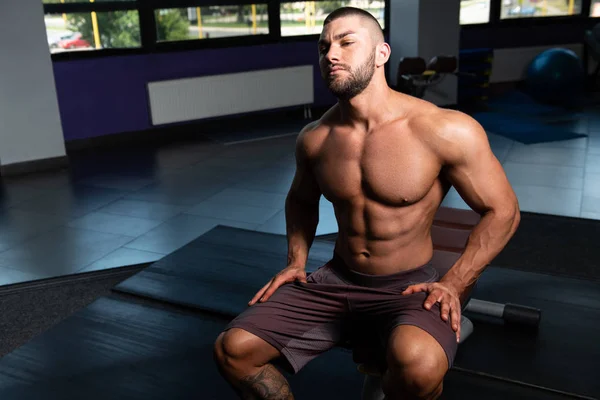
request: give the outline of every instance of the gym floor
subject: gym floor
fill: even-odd
[[[67,171],[43,173],[17,178],[4,178],[2,185],[0,227],[0,285],[4,285],[158,260],[219,224],[281,234],[285,233],[284,200],[294,172],[293,146],[297,130],[287,127],[278,137],[265,140],[234,142],[207,140],[128,150],[94,151],[70,154],[71,169]],[[586,109],[577,128],[578,132],[588,134],[585,138],[558,142],[526,145],[489,133],[490,142],[518,196],[522,211],[595,219],[600,219],[600,108]],[[321,220],[317,234],[335,233],[336,225],[331,205],[323,199],[321,205]],[[444,202],[445,206],[467,208],[453,189]]]

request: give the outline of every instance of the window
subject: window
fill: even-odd
[[[113,48],[133,48],[141,46],[139,16],[136,10],[80,13],[56,14],[46,14],[45,19],[48,42],[51,53],[70,51],[89,50]]]
[[[590,7],[590,16],[593,17],[600,17],[600,0],[593,0]]]
[[[96,1],[94,2],[120,1],[124,1],[128,2],[135,1],[135,0],[87,0],[42,0],[42,3],[45,4],[74,3],[88,3]]]
[[[243,36],[262,34],[268,34],[268,9],[267,4],[254,4],[250,5],[216,6],[199,7],[155,10],[155,16],[158,41],[171,41]]]
[[[370,12],[379,22],[382,28],[385,28],[384,24],[385,18],[385,1],[361,0],[339,0],[335,1],[312,1],[290,2],[280,3],[281,36],[295,36],[315,34],[321,34],[323,22],[327,15],[339,7],[350,6],[361,8]]]
[[[517,18],[538,17],[565,16],[581,14],[582,0],[501,0],[501,19]]]
[[[43,3],[48,45],[56,60],[91,56],[95,53],[104,55],[121,54],[121,51],[104,51],[110,49],[140,49],[151,52],[155,51],[204,48],[206,43],[207,47],[264,43],[271,43],[283,36],[298,36],[321,33],[323,21],[329,13],[340,7],[349,6],[361,8],[371,13],[385,30],[386,0],[359,0],[277,1],[273,4],[265,0],[257,4],[250,0],[210,0],[37,0]],[[277,18],[281,18],[281,36],[277,30],[271,29]]]
[[[477,24],[486,23],[490,22],[490,0],[461,0],[460,5],[460,25]]]

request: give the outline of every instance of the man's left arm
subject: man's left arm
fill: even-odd
[[[430,293],[425,302],[427,310],[438,301],[441,306],[441,313],[444,320],[450,318],[454,330],[459,334],[460,324],[461,303],[469,292],[486,267],[503,249],[514,234],[520,222],[520,212],[517,198],[500,163],[492,152],[486,133],[478,123],[467,115],[453,111],[446,111],[448,115],[437,121],[438,126],[433,143],[443,165],[442,172],[469,206],[481,215],[481,219],[471,232],[464,252],[437,285],[431,286],[426,289],[413,288],[407,292],[426,291]]]

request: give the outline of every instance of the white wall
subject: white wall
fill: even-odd
[[[460,0],[392,0],[390,6],[389,40],[392,51],[390,59],[390,84],[395,85],[398,66],[401,57],[423,57],[427,63],[433,56],[446,55],[458,56],[460,41]],[[425,99],[439,105],[446,105],[457,104],[457,78],[449,75],[441,84],[427,90]]]
[[[48,48],[42,5],[42,0],[0,0],[0,48],[2,52],[0,59],[0,164],[4,166],[8,164],[65,156],[65,149],[50,54]]]

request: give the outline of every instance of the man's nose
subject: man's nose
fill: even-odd
[[[328,51],[325,57],[328,62],[331,63],[337,62],[340,60],[339,49],[335,48],[336,47],[331,46]]]

